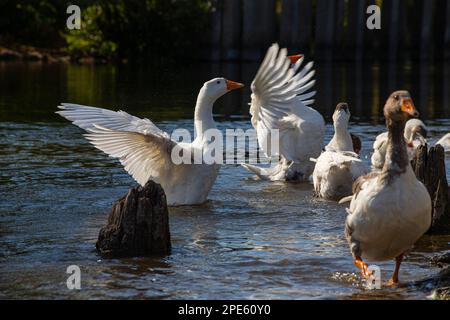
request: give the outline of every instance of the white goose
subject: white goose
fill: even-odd
[[[306,181],[312,173],[314,166],[309,159],[320,155],[322,149],[325,130],[325,123],[323,117],[315,110],[309,107],[315,101],[311,98],[315,95],[315,91],[308,92],[316,82],[312,79],[314,75],[312,62],[308,63],[301,71],[297,72],[303,61],[303,56],[294,56],[288,57],[286,49],[280,49],[277,44],[273,44],[269,49],[251,85],[252,94],[250,112],[252,116],[251,122],[257,133],[259,146],[269,158],[279,156],[279,162],[270,168],[263,168],[247,164],[242,164],[247,170],[258,175],[262,179],[287,181],[292,180]],[[273,128],[279,130],[279,154],[271,154],[267,147]],[[291,67],[291,62],[297,58],[299,59]]]
[[[193,205],[205,202],[219,171],[220,165],[202,162],[198,164],[175,164],[172,160],[172,152],[182,155],[207,154],[209,150],[209,142],[204,133],[209,129],[216,128],[212,113],[213,105],[216,100],[229,91],[243,87],[243,85],[223,78],[215,78],[205,83],[198,94],[194,118],[196,137],[192,143],[180,143],[172,140],[168,134],[160,129],[148,119],[141,119],[122,111],[113,111],[105,109],[74,104],[63,103],[57,113],[71,121],[76,125],[88,132],[85,136],[94,146],[112,157],[118,158],[125,169],[143,187],[149,179],[161,184],[166,194],[168,205]]]
[[[407,143],[407,150],[410,161],[415,157],[416,151],[418,147],[427,143],[426,139],[427,137],[427,128],[421,120],[417,119],[411,119],[406,122],[405,129],[404,137]],[[384,164],[387,146],[388,137],[388,133],[384,132],[377,136],[373,146],[374,151],[371,160],[372,166],[374,169],[381,170]]]
[[[381,172],[373,172],[365,176],[360,177],[354,184],[354,194],[351,198],[351,202],[346,221],[345,232],[354,259],[354,263],[365,277],[369,277],[368,266],[362,259],[366,259],[370,261],[380,261],[396,259],[396,266],[393,275],[388,284],[392,285],[398,283],[398,273],[403,256],[428,229],[431,222],[431,199],[425,186],[416,177],[409,162],[404,135],[405,122],[408,116],[418,116],[409,93],[405,91],[396,91],[388,99],[384,108],[384,113],[388,130],[388,138],[386,150],[386,159]]]
[[[350,117],[350,112],[347,103],[339,103],[336,107],[333,117],[333,121],[335,133],[332,139],[326,147],[324,152],[317,159],[313,174],[313,182],[316,195],[322,198],[330,200],[339,200],[344,197],[352,194],[352,183],[359,177],[367,173],[368,169],[355,152],[352,138],[348,130],[348,124]]]
[[[436,142],[436,145],[439,144],[444,148],[445,152],[450,152],[450,133],[445,134],[440,140]]]

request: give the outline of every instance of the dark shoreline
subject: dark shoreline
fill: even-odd
[[[91,56],[84,56],[72,55],[68,53],[63,49],[38,48],[31,46],[15,44],[11,45],[0,45],[0,62],[33,62],[56,63],[64,63],[95,64],[120,63],[128,63],[125,59],[121,60],[110,58]]]

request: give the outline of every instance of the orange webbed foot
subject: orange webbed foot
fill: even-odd
[[[359,268],[362,276],[363,277],[366,279],[370,278],[370,277],[372,274],[372,272],[369,272],[368,268],[368,264],[361,260],[363,259],[360,258],[356,258],[353,262],[355,266]]]
[[[386,286],[393,287],[393,286],[397,286],[399,283],[398,279],[396,280],[392,278],[386,283]]]

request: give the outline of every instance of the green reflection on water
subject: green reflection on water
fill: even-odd
[[[192,118],[197,93],[204,81],[219,76],[246,83],[246,88],[226,95],[218,101],[214,111],[225,118],[235,115],[248,117],[248,103],[250,99],[250,84],[258,67],[258,63],[232,64],[204,63],[154,66],[148,65],[90,65],[27,63],[10,63],[2,62],[0,66],[0,121],[64,121],[54,114],[57,105],[62,102],[70,102],[115,109],[123,109],[134,114],[151,118],[156,121]],[[402,88],[410,90],[417,106],[422,113],[423,119],[446,118],[450,117],[450,65],[417,64],[404,66],[388,64],[370,65],[363,63],[346,64],[342,63],[316,63],[317,93],[315,106],[328,120],[336,104],[341,101],[347,101],[351,106],[354,119],[381,121],[381,109],[385,99],[391,91]]]

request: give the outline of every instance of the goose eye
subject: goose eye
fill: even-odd
[[[395,100],[399,100],[399,96],[397,95],[395,95],[394,98]]]
[[[215,83],[220,84],[220,80],[219,80]]]

